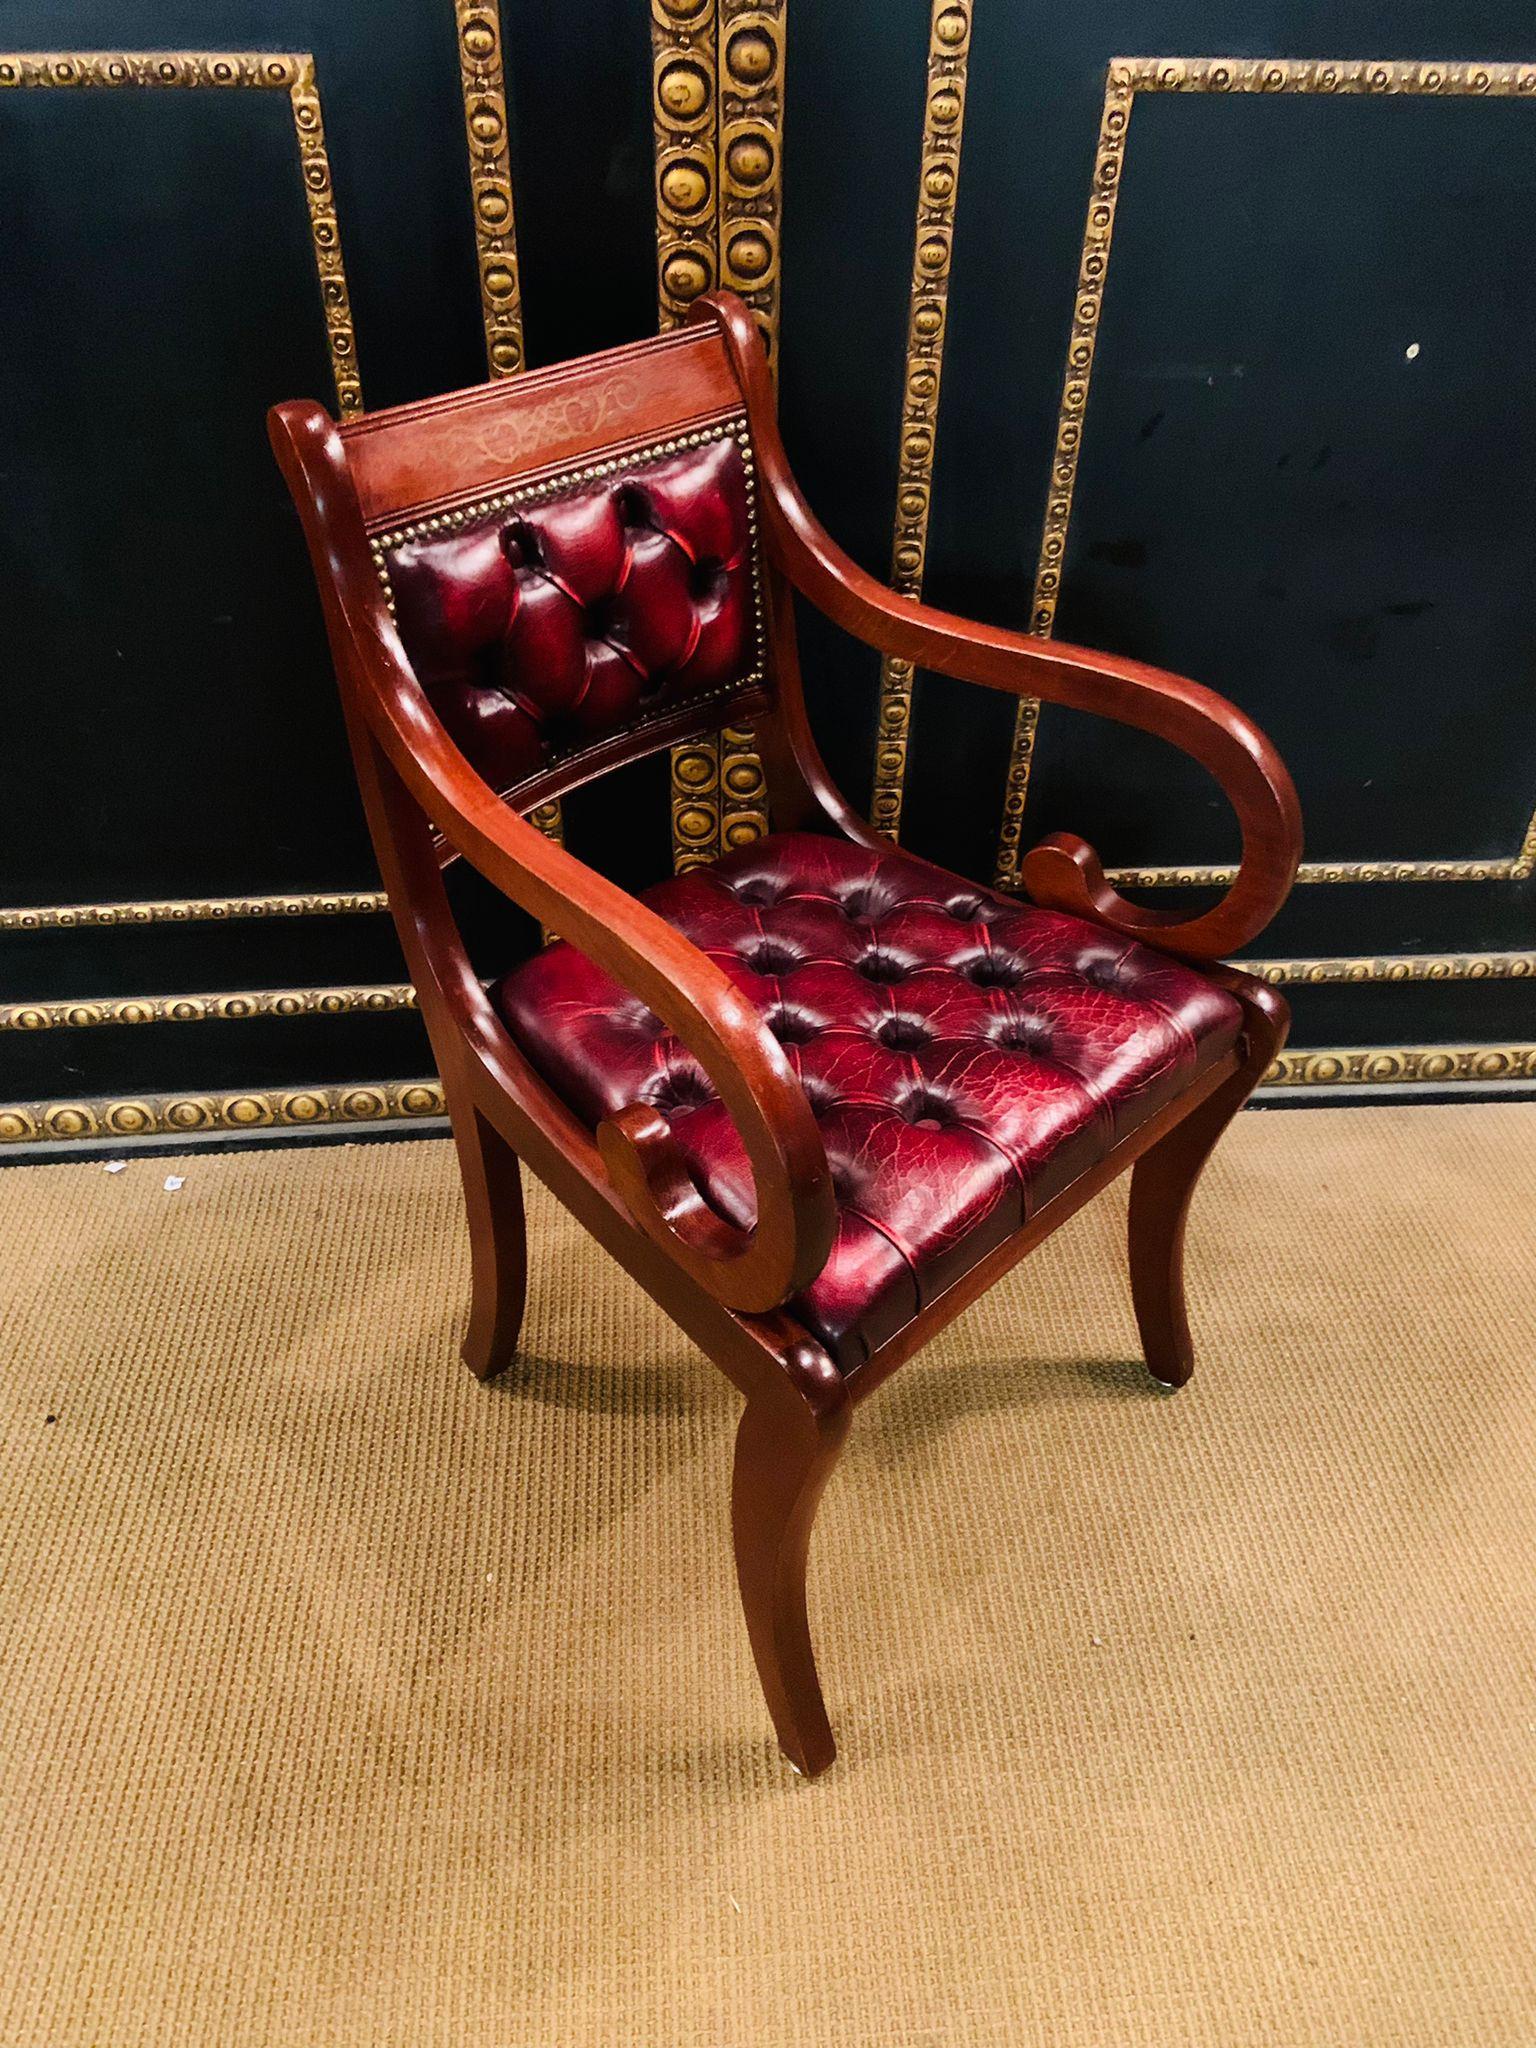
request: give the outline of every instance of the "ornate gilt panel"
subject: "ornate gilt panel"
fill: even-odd
[[[921,595],[929,519],[972,20],[972,0],[933,0],[929,35],[919,191],[909,300],[897,499],[891,577],[893,587],[911,598]],[[882,659],[870,823],[895,842],[899,837],[911,718],[913,666],[889,654]]]
[[[1101,312],[1108,279],[1117,200],[1123,179],[1132,111],[1137,93],[1388,95],[1536,98],[1536,64],[1157,57],[1116,57],[1109,64],[1078,272],[1077,292],[1060,403],[1052,471],[1034,586],[1031,630],[1049,638],[1057,608]],[[1451,859],[1314,862],[1305,863],[1299,879],[1308,883],[1520,880],[1536,872],[1536,818],[1533,813],[1519,849],[1501,861]],[[1026,699],[1017,707],[994,877],[1000,888],[1018,887],[1023,824],[1038,721],[1038,702]],[[1229,882],[1233,868],[1151,865],[1110,871],[1117,887]]]
[[[738,292],[754,310],[772,363],[777,361],[785,0],[651,0],[659,326],[678,326],[692,302],[719,282]],[[749,843],[767,830],[766,782],[750,726],[674,747],[671,756],[671,813],[674,865],[678,872],[714,861],[728,847]]]

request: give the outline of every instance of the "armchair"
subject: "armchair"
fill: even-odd
[[[451,1110],[472,1243],[472,1296],[463,1357],[481,1379],[504,1370],[517,1348],[527,1274],[519,1161],[542,1179],[744,1394],[731,1493],[736,1564],[750,1642],[782,1751],[807,1776],[835,1755],[808,1631],[805,1585],[811,1523],[857,1407],[892,1371],[1117,1174],[1131,1168],[1130,1279],[1147,1366],[1169,1388],[1192,1370],[1181,1271],[1185,1215],[1204,1160],[1285,1039],[1287,1007],[1276,991],[1216,961],[1260,932],[1288,894],[1300,852],[1299,808],[1283,764],[1249,719],[1206,688],[1142,665],[969,622],[897,596],[853,564],[816,522],[786,464],[764,357],[746,306],[720,292],[673,333],[583,360],[336,424],[313,402],[276,406],[269,428],[312,552],[369,827]],[[899,851],[872,831],[830,782],[807,721],[793,631],[796,591],[873,647],[980,686],[1082,708],[1160,734],[1205,764],[1234,804],[1244,842],[1237,879],[1211,910],[1171,916],[1124,900],[1082,840],[1057,834],[1029,854],[1016,901]],[[770,783],[770,835],[632,898],[526,821],[534,808],[639,755],[746,720],[754,723]],[[472,968],[442,878],[460,856],[542,923],[555,942],[487,983]]]

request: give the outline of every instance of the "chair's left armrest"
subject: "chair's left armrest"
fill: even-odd
[[[1054,834],[1026,856],[1021,873],[1031,898],[1192,958],[1214,958],[1245,946],[1267,925],[1290,891],[1301,855],[1301,813],[1292,780],[1270,740],[1242,711],[1215,692],[1190,680],[1129,660],[970,621],[898,595],[854,563],[816,520],[793,477],[779,436],[765,363],[750,316],[739,301],[726,295],[700,302],[700,316],[718,320],[746,394],[761,485],[762,532],[770,557],[791,583],[837,625],[867,643],[906,662],[1012,695],[1055,702],[1144,730],[1172,744],[1204,765],[1232,803],[1242,834],[1242,861],[1230,889],[1212,908],[1192,917],[1135,904],[1111,887],[1095,852],[1075,834]]]

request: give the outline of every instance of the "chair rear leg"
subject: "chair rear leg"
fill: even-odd
[[[835,1747],[816,1669],[806,1606],[806,1571],[810,1537],[819,1500],[847,1434],[852,1409],[839,1376],[832,1374],[807,1393],[787,1378],[771,1382],[749,1397],[738,1428],[733,1475],[733,1532],[738,1578],[749,1637],[766,1701],[784,1754],[804,1776],[816,1776],[834,1761]]]
[[[1284,1043],[1289,1014],[1283,999],[1266,985],[1232,973],[1228,979],[1247,1011],[1246,1054],[1239,1072],[1135,1162],[1131,1177],[1128,1242],[1132,1294],[1145,1360],[1154,1379],[1173,1389],[1187,1383],[1194,1366],[1184,1289],[1183,1252],[1189,1207],[1201,1172],[1222,1135]]]
[[[476,1109],[466,1106],[453,1119],[471,1240],[472,1297],[468,1326],[462,1347],[463,1359],[477,1379],[489,1380],[512,1362],[520,1333],[526,1297],[526,1234],[519,1159],[508,1142]]]

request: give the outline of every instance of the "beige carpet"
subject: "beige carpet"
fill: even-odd
[[[812,1591],[841,1762],[813,1785],[778,1763],[737,1617],[725,1513],[735,1396],[547,1199],[535,1199],[536,1278],[522,1378],[479,1389],[454,1357],[466,1268],[451,1153],[440,1141],[0,1173],[5,1423],[0,2042],[536,2048],[906,2048],[943,2043],[1145,2048],[1536,2043],[1536,1108],[1464,1106],[1247,1115],[1212,1169],[1192,1234],[1198,1377],[1173,1399],[1151,1392],[1134,1360],[1114,1194],[1078,1220],[870,1403],[823,1507]]]

